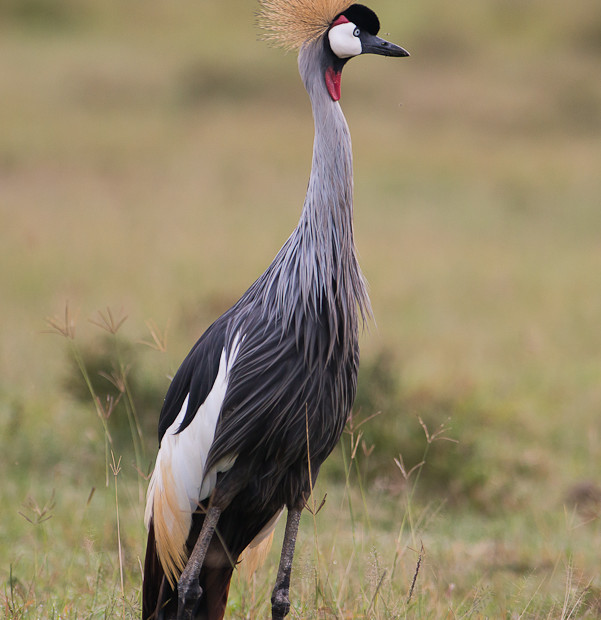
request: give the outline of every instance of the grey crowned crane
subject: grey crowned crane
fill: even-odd
[[[271,601],[273,619],[282,619],[288,614],[290,573],[301,512],[320,467],[340,439],[355,396],[359,359],[358,338],[359,324],[370,312],[368,295],[356,256],[353,237],[353,183],[351,141],[347,124],[339,104],[341,71],[350,58],[367,53],[396,57],[409,56],[405,50],[378,37],[379,21],[372,9],[343,0],[262,0],[260,21],[270,39],[290,49],[299,49],[298,68],[311,101],[315,125],[312,170],[299,223],[263,275],[199,339],[178,370],[168,390],[159,420],[159,449],[148,491],[145,519],[148,531],[143,590],[143,619],[195,619],[218,620],[224,617],[231,575],[242,553],[266,544],[284,507],[288,513],[278,574]]]

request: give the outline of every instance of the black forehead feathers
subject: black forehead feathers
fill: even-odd
[[[364,30],[373,35],[377,34],[380,28],[380,24],[377,15],[372,10],[365,6],[360,4],[354,4],[342,13],[349,21],[353,23],[361,29]]]

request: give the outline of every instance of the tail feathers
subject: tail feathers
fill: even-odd
[[[144,567],[143,590],[143,607],[142,620],[166,620],[170,618],[175,618],[177,611],[177,599],[165,576],[164,570],[157,554],[154,525],[150,520],[148,531],[148,537]]]
[[[243,552],[240,557],[240,562],[239,569],[249,583],[250,582],[254,574],[264,563],[271,548],[274,535],[273,531],[256,546],[249,545]]]
[[[241,573],[245,576],[247,581],[250,582],[254,573],[264,563],[271,548],[273,540],[275,527],[283,511],[282,507],[269,521],[251,542],[242,553],[240,557],[240,565]]]
[[[177,589],[171,587],[157,554],[154,529],[152,520],[149,524],[149,530],[144,569],[143,592],[143,620],[172,620],[176,618],[177,612]],[[234,569],[230,566],[215,567],[205,566],[201,571],[199,580],[203,593],[193,620],[224,620],[231,578]]]
[[[155,531],[155,542],[164,573],[173,589],[177,581],[187,562],[187,555],[186,542],[192,520],[190,504],[185,485],[177,484],[172,471],[172,444],[175,440],[170,437],[170,441],[165,440],[159,452],[148,489],[145,522],[149,529],[151,520]]]

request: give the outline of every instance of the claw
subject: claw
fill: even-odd
[[[202,595],[202,589],[197,581],[187,582],[180,580],[178,587],[178,607],[177,620],[193,620],[195,609]]]
[[[271,599],[272,607],[272,620],[284,620],[285,616],[287,616],[290,610],[290,604],[288,590],[283,584],[278,584]]]

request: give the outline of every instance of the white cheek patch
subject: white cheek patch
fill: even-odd
[[[362,51],[362,47],[360,39],[353,34],[357,26],[351,22],[346,22],[331,28],[328,35],[330,46],[335,55],[340,58],[348,58],[359,55]]]

